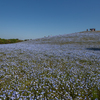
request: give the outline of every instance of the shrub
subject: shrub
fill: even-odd
[[[22,40],[16,39],[1,39],[0,37],[0,44],[6,44],[13,43],[22,42]]]

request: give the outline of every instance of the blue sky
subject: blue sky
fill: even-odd
[[[83,31],[90,28],[96,28],[96,30],[100,30],[100,0],[0,0],[0,38],[5,38],[7,39],[12,38],[27,39],[31,39],[40,38],[46,36],[51,36],[62,34],[66,34]]]

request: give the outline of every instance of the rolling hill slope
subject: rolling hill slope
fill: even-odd
[[[81,32],[69,34],[54,36],[41,38],[28,41],[30,42],[29,43],[45,44],[56,44],[60,45],[69,44],[82,44],[89,45],[87,44],[92,45],[99,45],[100,43],[100,32],[98,31],[92,32],[88,31],[90,32]]]
[[[15,100],[24,100],[28,99],[33,100],[82,100],[100,100],[100,41],[99,36],[100,38],[100,32],[80,32],[78,33],[68,34],[49,37],[46,37],[18,43],[10,44],[0,44],[0,99]]]

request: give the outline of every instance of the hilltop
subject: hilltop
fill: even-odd
[[[35,44],[33,43],[38,44],[50,44],[55,45],[53,44],[62,45],[69,44],[84,45],[90,45],[99,46],[100,42],[100,37],[99,39],[100,35],[100,31],[93,31],[95,32],[87,31],[82,31],[84,32],[79,32],[68,34],[54,36],[46,37],[41,38],[28,41],[24,42],[27,43],[31,43]]]

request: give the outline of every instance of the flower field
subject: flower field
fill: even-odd
[[[100,100],[100,48],[100,32],[84,32],[80,33],[75,33],[66,35],[62,35],[49,37],[44,37],[44,38],[27,41],[11,44],[0,44],[0,100]]]

